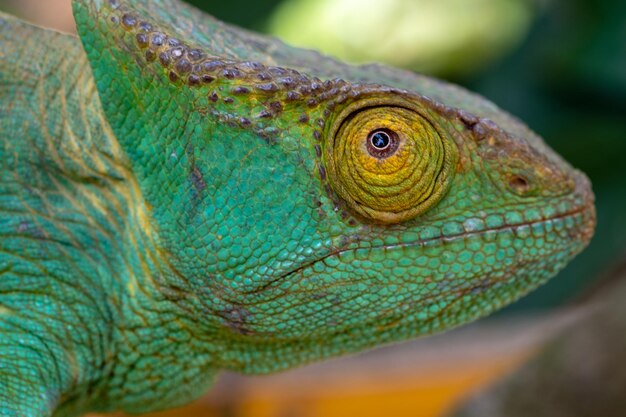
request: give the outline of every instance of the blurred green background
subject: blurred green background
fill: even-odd
[[[597,232],[589,248],[548,284],[500,314],[514,310],[553,307],[574,300],[598,284],[614,265],[626,258],[626,2],[622,0],[228,0],[188,0],[198,7],[225,21],[278,36],[291,43],[317,49],[353,62],[381,61],[450,80],[485,96],[523,120],[572,164],[587,173],[592,180],[597,199],[598,219]],[[69,31],[73,29],[68,0],[0,0],[1,9]]]

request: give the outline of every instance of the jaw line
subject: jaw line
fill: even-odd
[[[395,249],[400,248],[423,247],[436,242],[452,242],[457,240],[481,235],[492,232],[509,231],[513,231],[522,227],[532,226],[536,224],[546,223],[565,219],[593,211],[593,204],[589,203],[565,212],[548,218],[543,218],[539,220],[526,222],[522,222],[512,225],[505,225],[497,227],[484,229],[479,231],[465,232],[454,235],[446,236],[439,236],[426,239],[422,239],[412,242],[387,245],[347,248],[334,250],[321,257],[309,262],[303,264],[296,268],[286,272],[271,280],[262,286],[252,291],[247,292],[244,294],[254,294],[262,292],[272,285],[311,267],[315,264],[331,257],[340,255],[343,253],[360,249]],[[585,226],[580,226],[581,229]]]

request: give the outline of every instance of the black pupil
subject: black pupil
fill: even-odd
[[[390,138],[388,134],[384,132],[375,132],[372,136],[371,138],[371,142],[374,147],[378,149],[384,149],[388,146],[390,142]]]

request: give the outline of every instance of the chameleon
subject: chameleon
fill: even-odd
[[[595,228],[594,198],[589,180],[555,153],[527,126],[482,97],[446,82],[378,64],[350,65],[313,51],[294,48],[274,39],[229,26],[177,0],[73,0],[78,37],[37,27],[6,14],[1,14],[0,83],[0,416],[69,416],[118,410],[140,413],[183,405],[207,392],[221,370],[258,375],[449,329],[483,316],[521,297],[553,276],[589,243]]]

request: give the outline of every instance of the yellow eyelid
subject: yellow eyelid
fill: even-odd
[[[429,118],[420,112],[419,105],[403,99],[379,99],[364,101],[349,106],[336,116],[324,138],[323,159],[331,187],[346,204],[351,211],[374,222],[388,224],[403,222],[415,218],[429,209],[441,199],[449,187],[458,155],[458,150],[452,138],[442,133]],[[395,134],[398,143],[391,154],[382,154],[372,147],[368,149],[367,143],[370,133],[377,129],[387,129]]]

